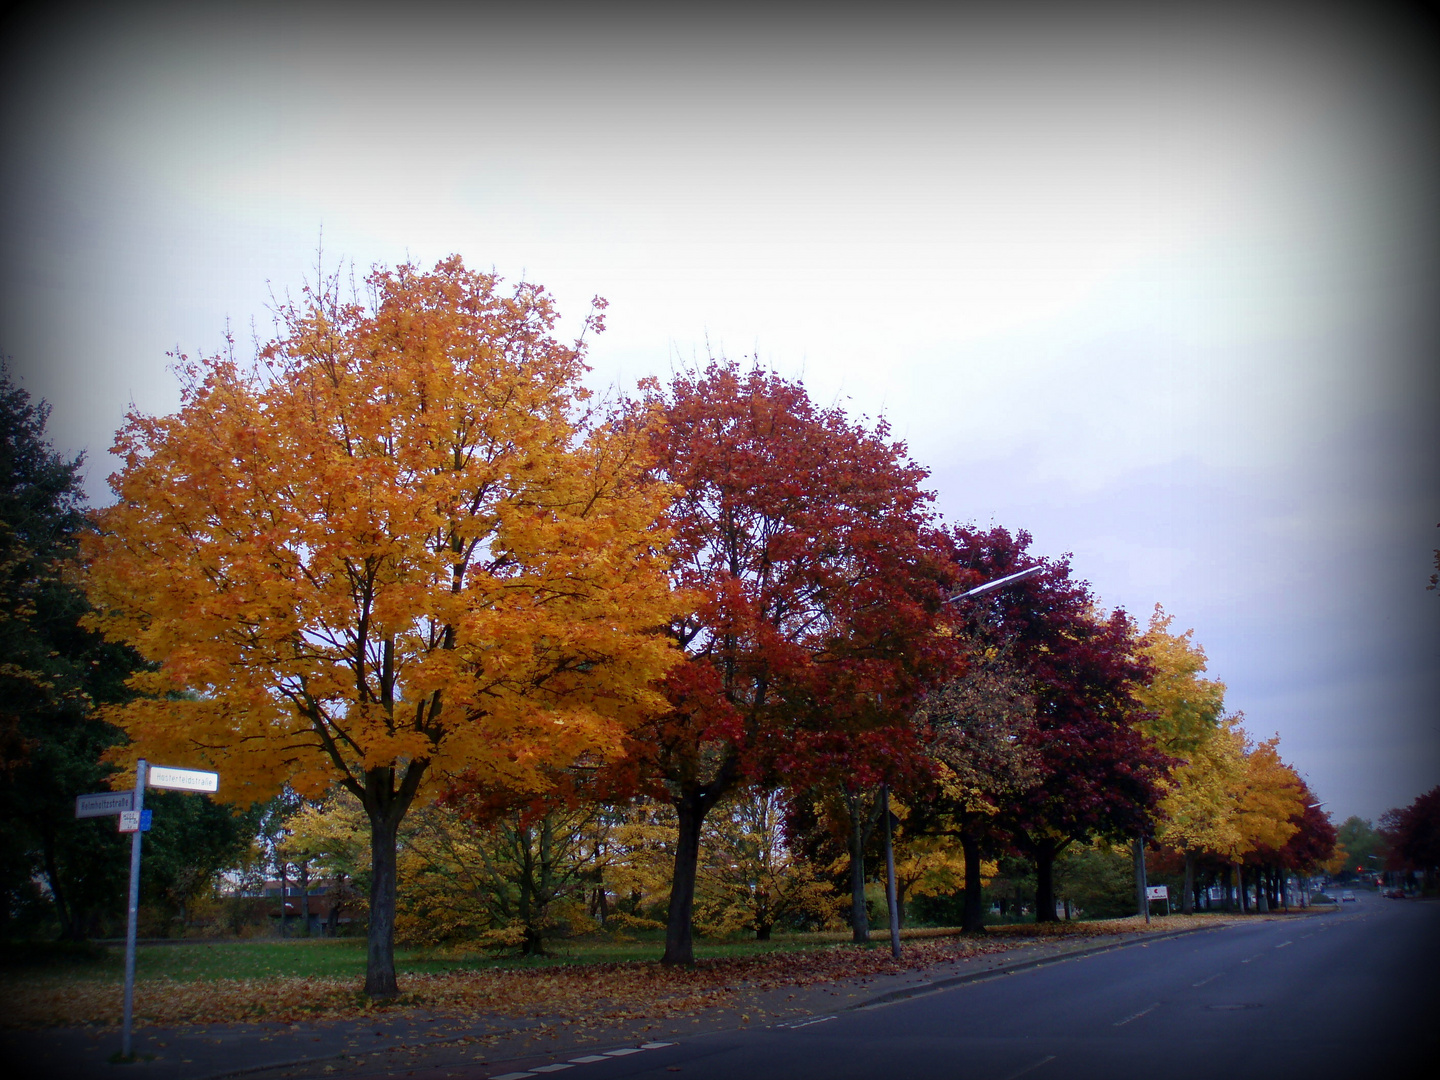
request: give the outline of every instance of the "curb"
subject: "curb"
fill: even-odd
[[[966,973],[885,993],[867,1001],[848,1006],[840,1011],[861,1011],[939,992],[952,987],[986,980],[994,977],[1037,968],[1068,960],[1203,932],[1211,932],[1227,928],[1201,926],[1157,934],[1144,935],[1144,941],[1137,938],[1126,941],[1107,943],[1079,949],[1066,953],[1003,964],[987,970]]]

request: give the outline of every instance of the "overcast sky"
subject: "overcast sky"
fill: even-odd
[[[1420,27],[1313,5],[1132,13],[1081,4],[1033,15],[928,14],[685,15],[659,10],[554,6],[529,23],[464,6],[50,5],[5,14],[0,345],[22,386],[53,404],[50,431],[58,449],[88,453],[91,499],[108,500],[109,442],[128,404],[163,413],[179,402],[165,353],[216,351],[229,324],[248,353],[252,327],[268,337],[270,300],[312,279],[320,239],[327,268],[463,255],[469,265],[545,284],[575,325],[596,293],[610,300],[608,328],[591,353],[597,390],[718,354],[758,358],[857,414],[885,416],[927,467],[947,520],[1030,529],[1038,554],[1068,553],[1102,600],[1144,619],[1157,601],[1195,632],[1252,734],[1273,734],[1334,815],[1375,817],[1440,782],[1440,593],[1426,591],[1440,519],[1434,429],[1436,98]]]

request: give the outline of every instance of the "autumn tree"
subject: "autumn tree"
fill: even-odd
[[[1277,876],[1287,870],[1302,875],[1310,875],[1322,868],[1334,857],[1338,844],[1337,830],[1313,793],[1302,779],[1300,798],[1302,808],[1298,817],[1291,817],[1298,828],[1280,851],[1276,866]],[[1288,906],[1289,899],[1282,879],[1278,890],[1282,901]]]
[[[996,824],[1002,809],[1040,780],[1040,756],[1034,745],[1035,703],[1024,674],[1013,661],[1009,644],[973,627],[956,635],[965,661],[965,672],[930,692],[915,713],[915,722],[927,753],[934,764],[933,791],[928,793],[934,829],[955,835],[961,846],[964,862],[964,900],[961,927],[968,932],[984,931],[981,889],[983,854],[998,841],[1004,844]]]
[[[372,866],[366,993],[381,998],[398,993],[393,962],[397,831],[411,805],[429,800],[446,775],[464,768],[517,790],[544,784],[544,766],[618,751],[625,732],[664,703],[651,686],[673,660],[672,644],[652,631],[674,614],[656,524],[668,492],[643,477],[649,464],[642,426],[622,429],[583,411],[584,338],[568,347],[554,337],[556,310],[541,287],[523,283],[510,291],[451,256],[426,273],[410,264],[368,275],[368,298],[345,301],[332,278],[279,310],[279,336],[248,366],[227,355],[180,362],[182,405],[172,416],[129,415],[114,444],[123,468],[110,480],[117,502],[94,516],[98,532],[88,548],[95,625],[159,666],[131,681],[142,698],[107,713],[133,740],[120,756],[219,768],[227,799],[251,802],[285,783],[314,798],[338,782],[361,802],[369,823]],[[584,325],[599,330],[598,308]]]
[[[666,677],[669,710],[635,741],[632,764],[657,796],[673,803],[679,824],[664,959],[669,965],[693,962],[693,908],[700,839],[705,818],[726,796],[750,781],[771,787],[796,760],[800,734],[814,730],[861,729],[893,720],[912,696],[940,595],[926,547],[929,496],[919,486],[926,475],[882,422],[868,429],[834,408],[817,408],[801,384],[761,370],[744,371],[734,362],[713,361],[702,371],[676,374],[667,388],[652,384],[643,403],[665,417],[651,435],[657,474],[676,489],[670,548],[675,585],[694,598],[691,612],[669,623],[669,637],[687,658]]]
[[[1240,801],[1246,769],[1244,732],[1238,730],[1234,718],[1222,718],[1212,732],[1190,749],[1169,773],[1160,805],[1156,837],[1161,845],[1184,853],[1185,893],[1182,908],[1186,913],[1193,912],[1196,862],[1209,856],[1229,866],[1243,851],[1246,845],[1240,829]]]
[[[1389,811],[1382,817],[1381,831],[1391,847],[1393,860],[1402,868],[1421,875],[1427,891],[1434,889],[1440,869],[1440,786],[1418,797],[1406,807]]]
[[[1204,649],[1194,641],[1193,629],[1177,634],[1170,631],[1174,619],[1157,603],[1145,633],[1139,637],[1137,653],[1149,664],[1149,678],[1134,691],[1140,709],[1137,722],[1140,730],[1175,764],[1161,783],[1164,792],[1152,833],[1163,843],[1168,842],[1183,852],[1185,880],[1181,909],[1188,914],[1194,911],[1195,845],[1199,839],[1194,828],[1203,821],[1205,800],[1217,794],[1216,777],[1207,767],[1219,764],[1216,757],[1204,751],[1218,731],[1224,708],[1224,684],[1202,677],[1207,665]],[[1143,841],[1136,838],[1136,858],[1143,858]],[[1171,811],[1184,823],[1169,828]]]
[[[1236,861],[1240,879],[1242,906],[1247,902],[1246,870],[1255,881],[1257,905],[1262,912],[1268,909],[1265,887],[1265,869],[1279,859],[1279,853],[1299,829],[1305,806],[1305,786],[1301,778],[1279,757],[1278,735],[1249,747],[1245,753],[1244,768],[1239,791],[1236,823],[1240,834],[1240,843]]]
[[[697,922],[709,932],[723,934],[741,930],[752,932],[757,940],[769,940],[774,926],[790,918],[823,918],[832,906],[833,890],[790,846],[785,835],[785,807],[781,792],[750,789],[739,792],[707,817],[702,840],[704,851],[697,878]]]
[[[1039,757],[1040,781],[1006,804],[1004,823],[1013,841],[1035,865],[1037,921],[1055,920],[1054,859],[1072,843],[1096,837],[1133,836],[1145,826],[1159,793],[1157,784],[1169,760],[1133,724],[1139,706],[1134,693],[1149,675],[1148,665],[1135,651],[1129,620],[1123,612],[1100,613],[1087,586],[1071,578],[1068,560],[1039,559],[1028,553],[1030,534],[997,527],[984,532],[969,527],[954,530],[957,560],[977,584],[1039,565],[1044,571],[962,604],[974,628],[1007,643],[1035,702],[1035,724],[1027,740]]]

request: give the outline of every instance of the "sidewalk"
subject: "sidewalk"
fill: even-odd
[[[920,970],[766,990],[738,987],[732,1006],[687,1015],[636,1019],[435,1015],[413,1008],[378,1019],[286,1024],[237,1024],[139,1028],[133,1042],[141,1061],[117,1066],[108,1061],[119,1049],[119,1033],[82,1028],[0,1032],[0,1055],[19,1068],[11,1076],[75,1080],[109,1077],[127,1080],[215,1080],[242,1076],[262,1080],[402,1076],[423,1080],[445,1077],[481,1078],[511,1074],[597,1052],[679,1040],[717,1030],[791,1024],[857,1007],[872,1006],[1042,964],[1190,933],[1218,932],[1222,925],[1163,932],[1128,932],[1110,937],[1020,941],[1005,951],[944,962]]]

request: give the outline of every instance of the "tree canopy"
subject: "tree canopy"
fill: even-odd
[[[665,421],[649,429],[656,471],[675,491],[670,549],[676,588],[692,599],[688,611],[668,624],[670,638],[687,658],[665,678],[669,707],[634,744],[632,762],[677,809],[680,827],[665,956],[666,962],[690,964],[695,869],[703,820],[719,800],[746,780],[773,783],[815,750],[804,734],[871,728],[905,715],[905,706],[923,687],[924,659],[937,647],[931,630],[941,597],[939,569],[930,547],[929,495],[919,486],[926,475],[881,421],[868,430],[837,409],[818,409],[798,382],[717,359],[700,372],[677,374],[666,388],[652,382],[642,405]]]
[[[543,288],[523,283],[507,293],[496,276],[471,272],[454,256],[425,273],[410,264],[368,275],[369,301],[342,300],[333,278],[280,309],[280,335],[248,366],[228,355],[181,361],[182,405],[170,416],[129,415],[114,447],[124,466],[110,481],[118,501],[94,515],[97,532],[87,545],[95,625],[157,665],[131,680],[140,697],[106,713],[131,736],[121,760],[144,756],[220,769],[226,797],[251,801],[288,783],[312,797],[338,782],[360,799],[372,823],[371,994],[395,994],[392,951],[395,829],[414,800],[428,798],[446,773],[466,769],[519,789],[543,785],[545,766],[618,751],[625,731],[664,703],[653,685],[675,656],[669,642],[650,631],[674,613],[658,522],[669,493],[643,477],[648,461],[643,433],[619,428],[583,411],[584,340],[568,347],[553,337],[557,314]],[[585,328],[601,328],[598,308]]]

